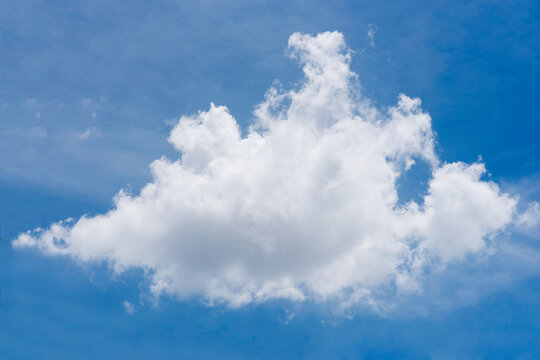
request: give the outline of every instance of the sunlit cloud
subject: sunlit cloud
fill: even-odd
[[[351,53],[340,32],[326,32],[313,36],[296,33],[289,37],[289,53],[302,67],[305,78],[299,87],[288,91],[275,87],[269,89],[264,100],[255,107],[253,123],[243,137],[237,122],[226,107],[212,104],[209,109],[176,120],[168,141],[181,155],[176,159],[160,158],[150,165],[154,180],[135,195],[121,190],[114,199],[114,208],[107,213],[53,224],[47,229],[39,229],[21,234],[12,244],[16,247],[34,247],[46,254],[65,255],[83,262],[109,262],[117,274],[131,268],[143,268],[151,281],[150,290],[154,295],[171,294],[181,298],[197,295],[209,304],[224,303],[233,307],[275,299],[337,301],[343,306],[376,302],[374,292],[387,291],[409,294],[421,292],[423,276],[428,270],[443,273],[448,265],[467,261],[469,255],[488,254],[498,236],[516,222],[527,224],[534,215],[537,204],[524,214],[516,213],[516,198],[502,192],[497,184],[485,179],[486,170],[483,163],[443,162],[436,154],[434,133],[429,115],[422,110],[420,99],[400,95],[396,105],[382,110],[374,106],[361,92],[356,74],[350,70]],[[401,201],[397,187],[398,180],[419,162],[427,163],[431,170],[426,195],[419,201]],[[82,140],[94,136],[90,129],[80,135]],[[369,38],[373,47],[375,28],[370,26]]]

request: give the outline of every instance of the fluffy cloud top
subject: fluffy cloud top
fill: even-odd
[[[415,291],[421,288],[420,278],[427,268],[441,269],[450,262],[462,261],[468,255],[486,251],[493,237],[514,221],[516,200],[501,191],[495,183],[481,179],[486,170],[482,163],[441,163],[434,151],[434,136],[429,115],[420,109],[420,100],[400,95],[397,105],[384,111],[377,110],[360,92],[356,77],[349,67],[350,53],[340,32],[328,32],[313,36],[296,33],[289,38],[290,55],[301,64],[306,78],[298,89],[286,91],[271,87],[263,102],[256,107],[254,123],[244,137],[227,107],[211,105],[209,110],[181,118],[171,131],[169,141],[180,153],[179,159],[160,158],[151,164],[153,179],[137,196],[119,191],[113,209],[105,214],[52,224],[49,229],[39,229],[20,234],[13,244],[17,247],[34,247],[48,254],[66,255],[81,261],[108,261],[118,273],[133,267],[143,268],[151,278],[151,289],[154,294],[170,293],[180,297],[201,296],[211,303],[224,303],[234,306],[276,298],[299,300],[310,298],[318,300],[337,299],[346,303],[367,300],[373,292],[382,288]],[[417,203],[399,201],[397,182],[417,160],[427,162],[433,170],[425,197]]]

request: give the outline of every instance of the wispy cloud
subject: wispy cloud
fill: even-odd
[[[374,24],[369,24],[368,27],[368,31],[367,35],[370,42],[370,45],[372,48],[375,47],[375,35],[377,30],[377,26]]]
[[[99,138],[103,136],[102,132],[98,129],[94,127],[91,127],[81,132],[76,134],[76,137],[81,140],[87,140],[91,138]]]
[[[33,126],[29,131],[29,133],[32,138],[43,139],[47,138],[48,136],[48,135],[47,131],[43,129],[44,128],[37,126]]]
[[[537,202],[533,202],[529,204],[529,205],[526,211],[525,211],[518,216],[516,221],[516,225],[526,231],[530,230],[534,228],[540,224],[540,204]]]
[[[135,305],[131,303],[128,301],[124,301],[123,304],[124,310],[125,310],[127,314],[131,315],[134,314],[135,310]]]

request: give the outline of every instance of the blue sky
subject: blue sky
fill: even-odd
[[[460,161],[470,164],[481,158],[489,173],[481,178],[494,180],[503,192],[517,197],[516,212],[523,214],[528,205],[540,200],[539,123],[537,104],[539,89],[539,4],[534,1],[415,2],[407,5],[401,2],[245,1],[157,1],[21,2],[1,1],[0,19],[0,218],[2,225],[0,272],[1,301],[0,358],[12,359],[135,358],[379,358],[444,359],[467,358],[539,358],[540,308],[538,225],[522,231],[516,223],[498,232],[494,253],[472,254],[422,278],[422,291],[398,297],[384,293],[376,310],[361,302],[341,313],[335,301],[277,299],[250,303],[231,309],[227,302],[211,306],[197,292],[179,297],[166,291],[154,300],[149,291],[153,281],[135,266],[117,275],[106,260],[83,261],[83,254],[50,257],[35,249],[12,248],[12,241],[22,233],[66,218],[102,214],[114,207],[112,199],[122,187],[135,194],[152,179],[148,164],[164,155],[173,160],[179,155],[167,140],[180,116],[208,110],[211,102],[227,106],[245,136],[254,120],[253,110],[277,78],[285,89],[297,89],[303,81],[298,62],[286,55],[289,36],[296,32],[313,35],[326,31],[341,31],[352,56],[349,68],[358,75],[362,94],[378,112],[396,104],[399,93],[422,99],[422,110],[430,114],[436,153],[442,164]],[[398,190],[403,201],[422,200],[431,168],[416,155],[417,165],[400,178]],[[128,314],[123,305],[126,300],[136,306],[134,313]],[[392,310],[379,310],[390,303]],[[373,44],[367,33],[373,29]]]

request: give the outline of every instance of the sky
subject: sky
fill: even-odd
[[[0,1],[0,359],[182,358],[205,359],[281,358],[340,359],[534,359],[540,357],[540,150],[537,102],[540,91],[540,5],[534,1],[418,1],[409,3],[386,1],[80,1],[20,1]]]

